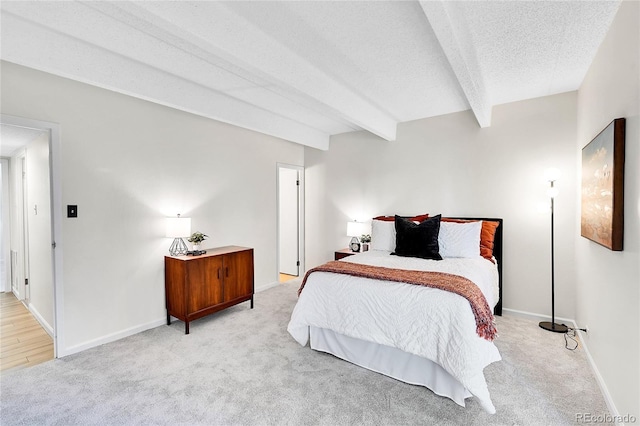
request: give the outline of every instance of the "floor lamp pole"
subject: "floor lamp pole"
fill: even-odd
[[[552,314],[552,322],[547,321],[538,323],[540,327],[547,330],[560,333],[564,333],[568,331],[567,326],[555,323],[555,270],[554,265],[555,261],[554,254],[554,187],[554,182],[552,179],[550,182],[551,212],[551,292]]]

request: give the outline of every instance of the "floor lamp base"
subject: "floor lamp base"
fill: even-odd
[[[539,325],[542,328],[549,331],[560,333],[565,333],[568,331],[568,327],[564,325],[559,324],[550,322],[540,322]]]

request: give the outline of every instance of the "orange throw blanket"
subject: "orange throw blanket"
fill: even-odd
[[[298,291],[299,297],[311,273],[318,272],[326,272],[344,274],[360,277],[381,280],[398,282],[429,287],[447,291],[460,295],[468,300],[476,320],[476,331],[479,336],[489,341],[493,340],[497,334],[492,311],[480,289],[469,279],[456,275],[441,272],[406,270],[351,263],[339,261],[331,261],[309,270],[306,274]]]

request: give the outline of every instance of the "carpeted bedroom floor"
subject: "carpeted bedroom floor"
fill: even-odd
[[[256,294],[254,311],[246,303],[191,323],[191,335],[185,335],[183,322],[160,327],[105,345],[29,368],[3,374],[0,378],[0,423],[5,426],[17,424],[102,425],[138,424],[276,425],[346,425],[369,424],[392,425],[575,425],[579,414],[603,415],[608,411],[583,350],[565,350],[563,336],[540,329],[535,322],[508,316],[496,318],[500,337],[495,341],[504,359],[485,368],[485,374],[497,413],[489,416],[472,397],[464,408],[421,387],[408,385],[299,345],[289,336],[286,329],[295,301],[299,279]]]

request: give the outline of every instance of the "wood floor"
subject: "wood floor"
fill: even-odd
[[[10,291],[6,293],[0,293],[0,372],[32,366],[53,359],[54,354],[53,347],[53,340],[28,310]]]
[[[293,279],[297,278],[297,276],[280,273],[279,276],[279,282],[282,283],[286,282]]]

